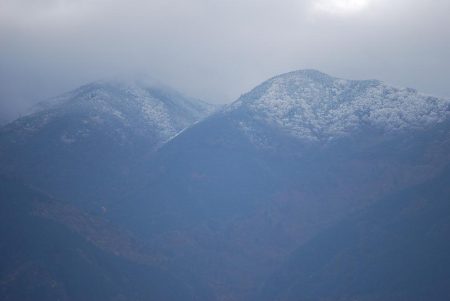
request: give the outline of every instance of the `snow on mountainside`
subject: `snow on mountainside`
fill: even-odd
[[[35,132],[40,130],[57,119],[70,116],[79,116],[81,124],[75,127],[68,128],[60,135],[60,139],[63,143],[70,144],[89,136],[92,128],[105,127],[109,124],[115,124],[112,129],[118,140],[124,138],[119,129],[135,129],[143,135],[148,132],[153,133],[148,136],[155,140],[155,145],[158,146],[169,139],[188,126],[208,115],[214,110],[214,106],[196,99],[188,98],[173,90],[164,86],[151,84],[141,81],[134,81],[130,82],[114,80],[115,81],[100,81],[85,85],[75,90],[41,103],[34,107],[31,114],[12,123],[9,127],[22,128],[29,132]]]
[[[182,130],[210,114],[214,107],[201,101],[183,96],[179,93],[163,86],[136,81],[129,82],[116,80],[91,83],[63,95],[42,103],[36,107],[34,112],[0,128],[0,174],[17,177],[44,191],[52,192],[54,196],[91,208],[99,208],[98,199],[110,203],[117,194],[116,190],[122,183],[135,180],[128,174],[160,147]]]
[[[300,70],[277,76],[265,82],[240,98],[224,111],[229,112],[238,110],[246,112],[251,121],[241,121],[240,126],[245,132],[251,132],[252,121],[257,121],[279,128],[297,137],[312,140],[330,139],[343,136],[363,126],[367,126],[386,131],[396,131],[416,128],[423,128],[443,121],[450,116],[450,100],[424,95],[410,88],[395,88],[376,80],[348,80],[336,78],[314,70]]]

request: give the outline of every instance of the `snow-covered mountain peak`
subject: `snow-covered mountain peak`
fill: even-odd
[[[115,79],[102,80],[87,84],[82,86],[77,89],[59,96],[40,103],[35,107],[34,112],[58,107],[62,105],[73,105],[78,104],[91,105],[130,106],[149,104],[164,104],[168,106],[178,105],[188,109],[213,109],[213,106],[197,99],[189,98],[174,90],[155,81],[151,81],[139,79],[123,79],[113,78]]]
[[[414,128],[423,128],[442,121],[450,116],[450,100],[420,94],[414,89],[393,87],[376,80],[348,80],[333,77],[315,70],[301,70],[284,74],[270,79],[243,96],[229,107],[227,111],[244,110],[254,119],[279,128],[291,134],[301,138],[317,140],[334,138],[348,134],[362,127],[371,127],[390,132]]]
[[[60,126],[61,136],[61,141],[66,142],[79,141],[87,137],[91,133],[99,130],[114,134],[118,137],[124,137],[124,132],[135,132],[142,136],[147,136],[155,141],[155,145],[159,145],[172,137],[182,130],[211,113],[216,107],[197,99],[187,97],[172,89],[157,83],[140,80],[126,80],[114,79],[112,80],[103,80],[87,84],[67,93],[40,103],[33,110],[30,114],[12,123],[9,127],[18,130],[22,129],[31,132],[36,132],[58,122],[62,124],[72,123],[68,127]]]

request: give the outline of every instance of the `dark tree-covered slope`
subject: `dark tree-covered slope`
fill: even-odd
[[[145,250],[137,248],[127,237],[101,222],[67,206],[61,206],[61,201],[54,200],[13,180],[0,178],[0,295],[2,300],[32,301],[51,300],[87,300],[98,301],[121,300],[197,300],[198,296],[191,286],[184,283],[160,267],[164,265],[160,258],[148,252],[140,255]],[[201,292],[202,299],[206,301],[205,292]]]
[[[281,269],[268,280],[257,300],[372,300],[381,301],[394,300],[423,301],[428,300],[441,301],[448,300],[450,295],[450,169],[448,166],[443,173],[425,183],[395,194],[362,211],[357,213],[319,235],[310,242],[293,253]]]

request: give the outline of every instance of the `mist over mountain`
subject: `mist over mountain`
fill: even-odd
[[[145,300],[159,294],[158,300],[368,300],[443,300],[450,295],[448,283],[450,258],[445,238],[448,231],[449,212],[448,168],[450,164],[450,100],[426,95],[409,88],[397,88],[376,80],[349,80],[337,78],[314,70],[299,70],[274,77],[262,83],[228,106],[218,109],[201,101],[185,97],[170,89],[137,83],[107,82],[92,83],[42,104],[33,113],[3,127],[0,131],[0,158],[2,174],[17,177],[34,188],[55,196],[75,209],[57,211],[58,222],[70,226],[74,210],[81,215],[103,220],[100,227],[121,238],[102,245],[96,231],[75,231],[76,236],[63,252],[68,259],[81,240],[85,254],[107,252],[115,254],[113,258],[97,255],[100,276],[89,281],[99,283],[97,300]],[[23,196],[21,186],[5,182],[7,197],[1,196],[4,204],[33,199],[35,191]],[[85,267],[73,279],[50,273],[60,287],[66,288],[90,270]],[[1,279],[8,279],[28,257],[20,257],[16,266],[2,272]],[[132,237],[140,247],[117,248],[127,237]],[[78,300],[77,290],[61,290],[67,300]],[[6,286],[10,300],[20,300],[19,291]],[[44,290],[49,300],[58,300],[51,287],[46,284]],[[61,241],[60,235],[48,231],[47,242]],[[2,253],[15,251],[17,244],[5,243]],[[57,267],[72,271],[73,267],[63,259]],[[28,249],[32,257],[41,251],[37,244]],[[16,241],[28,241],[37,234],[26,234]],[[141,274],[134,271],[136,262],[145,267]],[[5,229],[14,225],[14,219],[5,219]],[[46,260],[45,269],[54,269],[54,264]],[[90,224],[84,219],[76,218],[78,225]],[[102,274],[112,280],[103,286]],[[49,230],[34,228],[40,235]],[[172,288],[176,297],[166,295]]]
[[[9,175],[17,175],[32,184],[63,198],[68,198],[72,201],[98,201],[106,195],[114,195],[116,189],[121,186],[134,166],[153,154],[155,150],[182,130],[211,113],[215,107],[199,100],[186,97],[174,90],[162,85],[141,81],[110,80],[96,82],[85,85],[75,90],[41,103],[34,107],[31,113],[3,127],[0,131],[0,160],[3,172]]]

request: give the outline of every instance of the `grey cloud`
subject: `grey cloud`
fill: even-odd
[[[32,102],[72,88],[88,81],[119,74],[146,73],[193,96],[214,102],[229,102],[261,81],[276,74],[302,68],[314,68],[345,78],[377,78],[400,86],[411,86],[432,94],[450,96],[450,58],[450,22],[446,14],[450,9],[450,2],[445,0],[428,1],[424,0],[371,0],[364,10],[346,14],[335,14],[312,9],[318,0],[152,0],[89,0],[0,0],[0,109],[3,116],[14,116]]]

